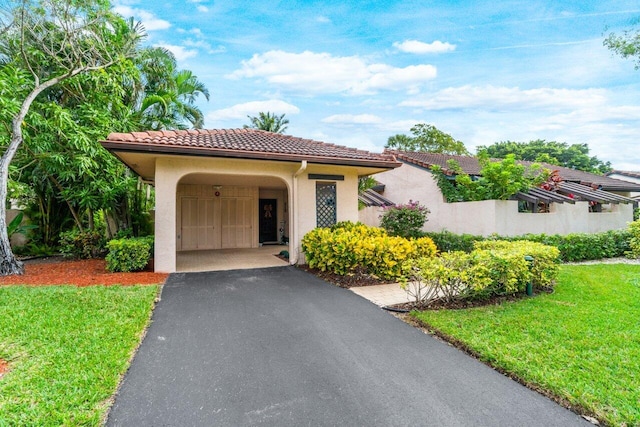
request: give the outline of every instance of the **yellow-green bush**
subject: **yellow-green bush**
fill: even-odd
[[[498,240],[494,241],[475,242],[475,250],[471,253],[475,258],[474,263],[484,264],[492,280],[491,289],[492,294],[514,293],[524,291],[527,283],[531,281],[535,288],[550,288],[554,286],[559,271],[558,264],[560,251],[554,247],[535,242],[521,240],[517,241],[507,241]],[[525,260],[525,256],[531,256],[534,260],[530,263]]]
[[[408,239],[400,237],[389,236],[385,231],[379,228],[369,227],[359,223],[342,222],[331,228],[317,228],[306,234],[302,241],[302,248],[305,253],[306,261],[310,267],[343,275],[355,270],[360,269],[380,277],[389,278],[399,277],[402,273],[402,265],[405,261],[418,257],[433,257],[436,253],[436,246],[430,238]]]
[[[439,257],[427,258],[419,258],[405,263],[403,270],[404,275],[400,283],[410,297],[417,303],[428,303],[435,300],[441,300],[447,302],[464,299],[475,294],[476,290],[483,290],[487,288],[491,279],[482,264],[474,264],[472,255],[461,251],[441,253]]]
[[[631,235],[630,242],[629,240],[630,251],[626,252],[627,257],[632,258],[640,258],[640,220],[637,220],[629,223],[628,228],[629,232]]]
[[[428,302],[433,300],[478,299],[494,296],[524,292],[528,283],[532,283],[535,288],[549,288],[554,286],[558,273],[558,263],[559,252],[557,248],[530,241],[498,241],[479,241],[471,254],[459,251],[442,253],[437,258],[417,259],[406,263],[403,270],[405,278],[403,286],[410,296],[418,302]],[[530,263],[524,258],[528,255],[534,260]]]

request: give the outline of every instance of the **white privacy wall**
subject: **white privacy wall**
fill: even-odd
[[[589,212],[588,202],[564,203],[565,204],[552,203],[550,213],[518,213],[518,202],[514,200],[503,201],[497,200],[470,202],[446,203],[431,172],[425,169],[404,163],[400,168],[375,175],[376,180],[385,185],[384,196],[395,203],[405,203],[410,200],[417,201],[426,206],[431,212],[423,229],[427,231],[441,231],[446,230],[456,233],[465,233],[486,236],[495,233],[507,236],[514,236],[530,233],[541,234],[593,233],[625,228],[633,217],[633,208],[631,204],[605,205],[606,212],[596,213]],[[366,224],[375,226],[379,224],[378,214],[379,208],[366,208],[360,212],[360,220]]]

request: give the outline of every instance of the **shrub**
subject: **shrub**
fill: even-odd
[[[565,235],[528,234],[514,237],[494,236],[487,237],[464,234],[457,234],[446,231],[438,233],[423,233],[428,237],[432,238],[440,252],[455,251],[459,250],[469,252],[473,250],[475,242],[500,239],[509,241],[522,240],[540,243],[558,248],[560,252],[560,259],[565,262],[571,262],[624,256],[630,249],[631,232],[627,230],[611,230],[604,232],[591,234],[583,233],[577,233]]]
[[[488,275],[479,274],[483,267],[477,264],[473,265],[471,254],[459,251],[443,253],[438,257],[432,258],[420,258],[407,262],[403,269],[404,276],[399,284],[416,303],[429,303],[436,300],[441,300],[447,302],[467,298],[470,294],[470,290],[473,286],[483,288],[487,286]],[[477,280],[482,279],[482,283]]]
[[[445,230],[441,232],[432,232],[422,233],[427,237],[431,238],[440,252],[462,251],[466,252],[470,252],[473,250],[475,241],[481,241],[485,239],[483,236],[478,236],[467,234],[456,234]]]
[[[116,239],[109,241],[107,245],[109,252],[106,257],[107,265],[107,270],[111,272],[126,272],[139,271],[144,269],[151,258],[153,245],[153,237],[142,237],[138,238],[132,238]]]
[[[492,240],[477,243],[477,248],[470,253],[459,251],[441,253],[439,257],[410,260],[403,268],[404,275],[400,284],[417,303],[428,303],[435,300],[450,302],[459,299],[481,299],[501,295],[514,294],[525,291],[527,284],[531,282],[536,289],[553,287],[558,275],[557,257],[559,252],[556,248],[535,242]],[[525,260],[525,254],[533,257],[531,264]]]
[[[628,229],[630,236],[629,245],[629,249],[626,254],[630,258],[640,258],[640,220],[636,220],[636,221],[629,223]]]
[[[487,268],[491,283],[489,294],[499,295],[517,293],[525,290],[527,283],[531,282],[534,288],[553,288],[559,272],[558,266],[559,250],[554,247],[535,242],[525,241],[508,241],[500,240],[490,241],[476,242],[476,248],[471,254],[474,259],[474,263],[482,263]],[[530,256],[534,259],[530,264],[525,260],[525,256]]]
[[[359,223],[340,223],[331,228],[317,228],[306,234],[302,241],[302,248],[305,253],[306,261],[310,267],[343,275],[359,269],[371,274],[386,278],[394,278],[401,275],[402,265],[406,260],[418,257],[425,257],[434,256],[436,252],[436,245],[428,238],[408,239],[396,236],[390,236],[381,228],[369,227]]]
[[[380,226],[393,236],[398,236],[407,238],[414,237],[419,237],[421,234],[421,230],[427,220],[427,216],[430,212],[427,208],[419,204],[419,202],[414,202],[410,200],[409,203],[402,205],[397,205],[385,208],[385,212],[381,217],[381,221]]]
[[[60,246],[60,251],[63,256],[84,259],[98,258],[104,255],[105,251],[105,240],[104,235],[96,231],[91,231],[81,232],[77,230],[73,230],[61,233],[59,242]]]

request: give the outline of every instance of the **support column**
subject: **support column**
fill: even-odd
[[[156,272],[171,273],[176,272],[176,232],[177,228],[176,219],[177,213],[176,200],[176,196],[178,176],[172,170],[169,165],[165,165],[165,159],[157,159],[156,163],[155,180],[155,194],[156,202],[155,225],[155,244],[154,267]]]

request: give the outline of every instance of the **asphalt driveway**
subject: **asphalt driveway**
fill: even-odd
[[[294,267],[174,274],[169,277],[153,316],[153,321],[117,396],[107,422],[111,426],[239,426],[248,425],[293,426],[309,425],[372,426],[410,425],[414,426],[554,426],[589,425],[586,421],[453,348],[404,323],[353,293],[326,283]]]

